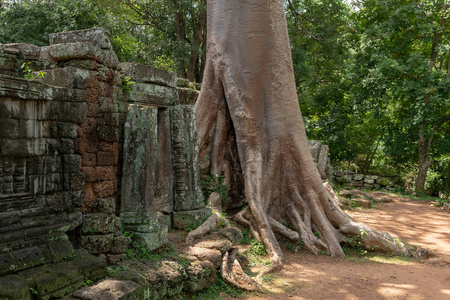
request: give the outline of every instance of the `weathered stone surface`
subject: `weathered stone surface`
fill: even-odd
[[[212,192],[208,198],[208,206],[217,211],[220,212],[222,211],[222,200],[220,194],[216,192]]]
[[[132,81],[144,83],[152,83],[169,87],[176,88],[177,84],[176,74],[172,73],[149,66],[140,64],[130,63],[120,63],[119,68],[121,75],[130,77],[131,82]]]
[[[167,225],[160,224],[144,226],[142,224],[137,230],[133,230],[133,238],[134,242],[137,246],[141,246],[141,245],[146,247],[147,251],[152,251],[160,247],[165,244],[168,240],[167,235],[168,229]],[[131,229],[132,231],[132,226]]]
[[[450,203],[444,203],[443,208],[444,211],[446,212],[450,212]]]
[[[156,160],[155,171],[157,178],[153,184],[154,192],[154,203],[157,211],[169,214],[173,212],[173,195],[174,191],[173,187],[174,183],[174,177],[172,165],[172,145],[171,140],[170,109],[158,109],[158,143],[157,156],[153,157]]]
[[[220,251],[222,255],[232,248],[233,244],[228,239],[218,235],[213,234],[206,237],[197,242],[195,242],[193,246],[203,248]]]
[[[340,190],[339,192],[339,196],[346,198],[351,198],[353,194],[352,193],[350,190],[347,190],[343,189],[345,190]]]
[[[150,83],[143,83],[137,82],[131,85],[131,91],[127,92],[128,100],[129,102],[133,103],[146,105],[160,107],[166,107],[178,104],[178,96],[177,89],[172,87],[158,85]]]
[[[339,183],[351,183],[352,181],[352,177],[349,175],[344,175],[346,176],[336,177],[335,180]]]
[[[326,171],[327,163],[328,163],[328,159],[329,147],[326,145],[321,145],[320,151],[317,162],[319,166],[320,169],[324,172]]]
[[[243,238],[242,232],[237,228],[235,227],[227,227],[221,229],[217,232],[219,235],[224,237],[231,241],[233,245],[239,245]]]
[[[208,287],[212,284],[217,280],[217,274],[216,270],[211,262],[192,262],[186,270],[188,279],[183,282],[183,289],[185,292],[192,293],[199,291]]]
[[[369,200],[373,198],[373,197],[368,194],[356,189],[352,191],[352,197],[355,198],[360,198]]]
[[[178,88],[179,102],[182,105],[195,105],[199,95],[199,91],[194,90],[189,88]]]
[[[52,100],[55,92],[55,89],[49,86],[40,83],[36,81],[24,79],[3,75],[0,74],[0,97],[16,98],[20,99],[33,100]]]
[[[45,76],[36,78],[42,83],[54,86],[71,88],[82,89],[86,89],[87,87],[88,79],[90,75],[89,71],[77,68],[70,67],[68,68],[62,68],[47,70],[45,72]]]
[[[113,215],[101,213],[99,214],[83,214],[83,222],[81,228],[81,234],[106,234],[113,233],[117,232],[121,230],[121,226],[120,219]]]
[[[103,28],[93,28],[91,29],[81,30],[65,32],[57,33],[53,33],[49,35],[50,45],[56,44],[71,43],[78,42],[95,44],[96,45],[103,49],[113,49],[109,37],[109,31]]]
[[[111,253],[116,254],[124,253],[131,245],[131,239],[128,237],[123,235],[119,235],[114,237],[111,248]]]
[[[0,283],[0,299],[16,299],[31,300],[32,298],[29,288],[28,282],[24,279],[16,275],[8,275],[10,276],[5,276],[1,278]]]
[[[356,198],[351,200],[355,203],[356,207],[360,207],[368,209],[369,208],[371,208],[371,204],[370,200]]]
[[[219,268],[222,262],[222,256],[220,251],[216,250],[198,247],[188,247],[184,249],[181,252],[187,255],[194,256],[200,261],[208,261],[212,263],[216,269]]]
[[[126,300],[143,299],[142,287],[138,284],[132,281],[128,281],[112,279],[106,279],[92,286],[82,288],[73,293],[73,296],[81,299],[88,300],[95,300],[99,299],[110,300]]]
[[[188,106],[177,106],[171,108],[173,159],[175,179],[174,210],[178,211],[198,209],[204,206],[203,194],[201,188],[201,183],[198,156],[199,154],[195,117],[195,111],[194,107]]]
[[[366,177],[362,174],[354,174],[353,179],[353,180],[360,181],[361,181]]]
[[[57,61],[61,61],[73,59],[91,59],[101,63],[103,57],[101,48],[96,45],[87,43],[77,42],[72,43],[60,44],[54,44],[48,47],[48,51],[49,55],[53,60]]]
[[[108,252],[111,250],[112,244],[114,238],[114,234],[106,234],[104,235],[87,235],[81,236],[81,241],[80,243],[81,247],[85,248],[88,252],[92,254],[96,254]]]
[[[172,215],[170,214],[166,214],[158,211],[157,214],[158,222],[161,224],[167,225],[169,229],[170,228],[172,227]]]
[[[173,214],[173,226],[176,227],[183,229],[187,226],[189,225],[198,224],[207,219],[212,213],[212,212],[211,208],[202,208],[197,210],[183,211],[175,211]]]
[[[313,140],[308,140],[308,144],[309,150],[311,154],[314,161],[317,162],[319,157],[320,152],[321,144],[319,141]]]
[[[125,124],[125,134],[124,148],[129,150],[124,153],[123,167],[121,212],[133,211],[155,211],[154,201],[153,203],[154,195],[152,186],[157,179],[155,174],[158,142],[157,137],[157,109],[153,107],[132,105],[128,111],[127,120]]]

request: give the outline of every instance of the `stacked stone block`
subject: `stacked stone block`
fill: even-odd
[[[155,228],[154,217],[149,215],[141,216],[138,212],[142,206],[153,207],[157,212],[157,216],[160,223],[169,226],[182,224],[176,221],[180,215],[189,214],[201,219],[210,215],[211,211],[205,207],[201,188],[198,161],[198,149],[194,107],[190,105],[180,105],[178,95],[177,80],[174,74],[143,65],[128,63],[121,63],[119,67],[122,78],[128,84],[128,88],[124,95],[121,108],[121,119],[125,121],[123,166],[121,216],[125,226],[135,233],[139,233],[135,228],[145,224],[139,223],[140,218],[147,218],[146,224]],[[152,170],[136,178],[137,182],[130,179],[129,174],[143,172],[147,169]],[[146,145],[146,151],[140,150],[141,145]],[[158,241],[154,240],[154,247],[158,246]],[[140,188],[135,184],[140,184],[141,192],[136,192]],[[150,236],[150,230],[144,230]],[[135,168],[142,168],[141,172]]]
[[[68,106],[63,108],[65,115],[79,118],[80,125],[77,129],[77,138],[74,145],[77,153],[81,153],[81,170],[86,176],[85,185],[86,197],[82,207],[83,219],[78,243],[92,254],[107,253],[116,254],[124,252],[130,244],[129,239],[122,234],[120,218],[116,216],[116,209],[118,202],[118,182],[119,144],[119,128],[118,99],[121,93],[121,81],[117,70],[118,64],[117,56],[113,50],[106,31],[100,28],[85,30],[50,34],[50,46],[46,48],[49,56],[58,63],[59,68],[48,71],[41,81],[51,84],[66,85],[71,85],[84,92],[83,107]],[[81,110],[85,111],[84,118],[80,114]]]
[[[105,275],[106,262],[74,249],[69,239],[82,221],[81,208],[86,196],[85,185],[86,175],[80,170],[81,155],[75,151],[75,142],[78,136],[78,130],[87,113],[84,92],[75,81],[67,80],[60,85],[42,80],[35,74],[33,79],[23,79],[24,72],[19,68],[25,61],[36,70],[48,67],[56,67],[55,61],[49,59],[47,49],[25,44],[0,45],[0,198],[0,298],[31,299],[29,287],[38,291],[42,297],[55,297],[64,295],[65,291],[81,286],[86,279],[94,280]],[[88,274],[82,262],[67,262],[80,254],[86,255],[87,260],[91,259]],[[62,270],[71,269],[57,285],[52,278],[60,277]]]
[[[51,46],[41,47],[25,44],[0,45],[0,297],[30,299],[30,286],[44,297],[60,297],[69,291],[77,288],[86,280],[94,280],[105,275],[104,253],[111,263],[130,246],[130,239],[122,234],[122,228],[133,232],[135,242],[145,244],[150,251],[167,241],[167,227],[175,223],[180,227],[187,225],[183,220],[200,220],[209,216],[211,211],[205,208],[200,183],[194,107],[190,105],[179,105],[176,75],[147,66],[127,63],[119,64],[105,30],[100,28],[49,35]],[[21,68],[24,62],[28,68]],[[194,104],[187,101],[182,104]]]

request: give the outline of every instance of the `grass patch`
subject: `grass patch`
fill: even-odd
[[[212,285],[207,289],[201,291],[189,297],[184,299],[205,300],[211,299],[220,300],[225,299],[225,297],[230,296],[236,298],[241,298],[248,294],[248,292],[227,285],[220,277],[217,282]]]

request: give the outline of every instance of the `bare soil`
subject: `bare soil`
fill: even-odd
[[[433,251],[436,256],[425,260],[369,254],[363,257],[359,257],[355,254],[344,258],[335,258],[324,255],[316,256],[303,251],[296,253],[284,250],[286,261],[285,267],[279,272],[269,275],[262,284],[267,293],[261,295],[249,294],[243,299],[346,299],[350,300],[359,299],[431,299],[435,300],[444,299],[450,299],[450,214],[445,212],[440,208],[432,206],[426,201],[408,199],[391,194],[392,203],[378,204],[376,209],[359,209],[349,212],[356,220],[370,224],[374,229],[387,231],[394,234],[413,245],[421,246]],[[253,266],[250,271],[257,272],[263,267]],[[231,297],[226,299],[235,299]]]

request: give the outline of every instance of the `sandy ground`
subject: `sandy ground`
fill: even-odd
[[[445,299],[450,299],[450,214],[437,207],[430,206],[428,202],[424,201],[407,200],[397,196],[392,196],[394,203],[377,204],[377,209],[357,210],[350,212],[353,217],[372,226],[376,229],[390,232],[396,235],[412,244],[424,247],[435,252],[438,256],[424,260],[376,257],[370,259],[357,257],[335,258],[323,255],[316,256],[302,251],[298,253],[285,251],[286,265],[282,270],[269,276],[263,286],[267,292],[263,295],[247,295],[243,299],[346,299],[350,300],[363,299],[430,299],[434,300]],[[253,267],[252,271],[256,272],[259,267]]]

